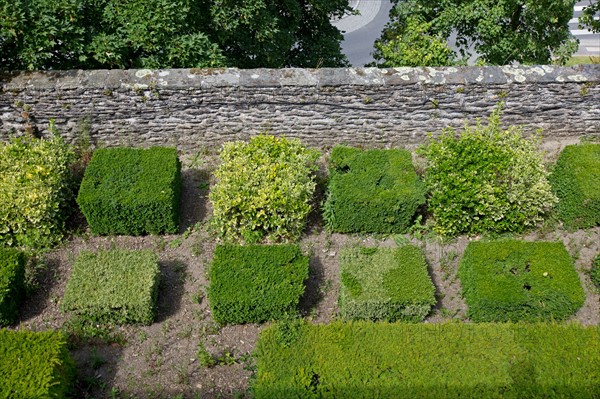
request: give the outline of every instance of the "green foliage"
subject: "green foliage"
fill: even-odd
[[[267,135],[261,135],[251,139],[249,143],[239,141],[225,143],[220,154],[222,163],[214,173],[218,181],[209,194],[213,207],[212,226],[219,236],[227,240],[242,240],[248,242],[257,242],[265,238],[274,241],[297,239],[303,231],[311,206],[316,185],[314,175],[318,154],[314,151],[306,149],[299,140]]]
[[[25,266],[26,260],[25,256],[22,252],[15,249],[5,249],[0,246],[0,326],[8,325],[12,324],[16,321],[19,307],[25,292]]]
[[[326,200],[323,206],[323,216],[329,230],[338,232],[395,233],[402,233],[407,230],[418,207],[425,203],[425,188],[414,170],[410,152],[399,149],[381,150],[377,149],[364,151],[354,148],[337,145],[332,151],[330,163],[330,178]]]
[[[151,324],[155,318],[156,310],[156,304],[160,274],[157,255],[149,250],[137,251],[115,249],[111,250],[102,250],[96,253],[82,251],[76,259],[71,276],[67,284],[61,308],[64,311],[70,311],[83,316],[88,319],[102,323],[114,322],[120,324],[130,323]]]
[[[590,275],[591,280],[596,287],[600,289],[600,253],[595,259],[593,264],[592,267]]]
[[[334,322],[330,324],[303,324],[295,342],[288,346],[280,344],[277,339],[277,324],[262,331],[257,346],[257,373],[252,389],[255,398],[457,398],[581,398],[593,399],[600,393],[600,335],[598,326],[583,327],[576,324],[559,325],[555,324],[430,324],[353,322],[349,323]]]
[[[96,150],[85,172],[77,200],[82,212],[86,218],[93,234],[109,234],[140,235],[146,233],[158,234],[163,232],[174,233],[178,232],[181,183],[181,165],[175,148],[152,147],[148,149],[130,148],[108,148]]]
[[[394,21],[387,25],[383,36],[375,42],[375,51],[372,56],[376,61],[373,66],[384,68],[406,66],[411,67],[428,66],[433,67],[454,65],[456,62],[453,50],[448,46],[447,41],[440,33],[430,33],[431,23],[424,22],[416,17],[410,17],[403,21]]]
[[[438,139],[430,138],[429,142],[418,150],[426,159],[425,181],[430,195],[428,207],[435,219],[434,231],[445,236],[453,236],[461,233],[474,234],[486,232],[520,232],[543,220],[543,216],[557,201],[551,190],[542,156],[537,147],[541,139],[539,135],[530,139],[522,138],[522,127],[511,126],[505,131],[500,128],[500,113],[504,103],[500,103],[489,119],[487,127],[478,120],[476,126],[471,127],[466,124],[463,131],[458,134],[451,128],[446,128]]]
[[[581,15],[579,18],[579,27],[583,29],[588,29],[593,32],[600,33],[600,2],[596,1],[595,3],[590,2],[590,4],[584,7]]]
[[[74,160],[74,151],[57,134],[52,122],[50,128],[52,134],[49,139],[36,139],[28,136],[13,138],[7,143],[0,143],[0,243],[9,246],[24,246],[32,248],[45,248],[53,246],[62,238],[68,213],[67,207],[73,196],[72,176],[70,167]]]
[[[560,218],[568,228],[574,229],[579,228],[587,228],[600,225],[600,144],[584,144],[580,145],[569,145],[560,154],[550,179],[553,190],[559,199],[557,211]]]
[[[295,66],[299,67],[344,66],[347,62],[339,47],[343,36],[329,21],[335,16],[339,16],[349,9],[348,0],[291,0],[283,2],[276,0],[15,0],[0,0],[0,70],[131,68],[202,68],[232,66],[246,68]]]
[[[74,364],[68,351],[65,335],[52,331],[41,332],[17,331],[0,329],[0,398],[7,399],[55,398],[60,399],[65,398],[70,390],[74,371]]]
[[[563,320],[575,313],[584,304],[585,294],[570,256],[562,243],[539,242],[512,241],[470,242],[459,267],[459,275],[463,289],[463,294],[469,307],[468,316],[474,321],[495,321],[499,322],[516,321]]]
[[[396,249],[384,248],[365,248],[357,247],[345,249],[340,256],[341,282],[339,303],[341,318],[348,320],[355,320],[364,319],[376,321],[383,320],[392,322],[397,321],[422,321],[430,311],[432,306],[436,304],[435,293],[435,288],[428,274],[426,260],[422,251],[413,245],[407,245]]]
[[[475,0],[471,1],[455,0],[440,0],[435,2],[428,0],[394,0],[395,5],[390,14],[390,21],[384,30],[380,42],[384,42],[399,31],[404,35],[413,35],[410,31],[401,29],[413,18],[422,21],[428,25],[427,35],[438,41],[442,38],[448,40],[451,35],[456,38],[456,45],[461,55],[465,60],[474,55],[479,56],[479,64],[505,65],[517,62],[521,64],[550,64],[553,56],[559,56],[564,63],[577,49],[578,43],[569,30],[569,21],[572,17],[575,0]],[[417,40],[413,38],[411,42],[423,46],[423,50],[433,47],[440,50],[431,40]],[[410,38],[403,38],[408,43]]]
[[[304,292],[304,282],[308,277],[309,258],[303,255],[297,245],[262,246],[258,245],[241,246],[229,245],[221,245],[216,248],[213,261],[209,273],[210,285],[208,289],[208,297],[214,318],[218,323],[227,324],[256,323],[285,317],[287,313],[297,313],[300,298]]]

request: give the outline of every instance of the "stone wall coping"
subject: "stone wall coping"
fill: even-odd
[[[3,91],[89,89],[117,89],[124,88],[144,90],[161,89],[194,89],[226,87],[249,88],[281,87],[292,86],[300,87],[351,86],[396,86],[420,84],[425,85],[500,85],[510,83],[518,84],[545,83],[571,83],[600,82],[600,65],[591,64],[569,67],[549,66],[440,67],[398,68],[381,69],[377,68],[267,69],[175,69],[153,70],[146,69],[128,70],[81,70],[59,71],[17,72],[0,74],[0,86]]]

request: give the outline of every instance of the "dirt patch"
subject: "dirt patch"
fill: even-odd
[[[115,247],[135,249],[149,248],[159,253],[162,279],[160,289],[157,321],[149,326],[115,326],[107,332],[96,333],[100,338],[73,342],[72,352],[78,367],[78,374],[75,398],[239,398],[251,396],[247,391],[254,367],[253,352],[262,326],[252,324],[221,327],[214,322],[206,298],[207,272],[216,244],[206,229],[211,210],[207,195],[216,161],[215,155],[206,155],[204,163],[190,157],[184,159],[181,230],[179,235],[132,237],[92,237],[83,229],[62,246],[44,255],[44,266],[37,270],[38,288],[26,301],[21,310],[21,320],[16,329],[42,330],[67,328],[70,317],[60,311],[60,303],[74,261],[79,251]],[[382,246],[388,247],[410,242],[424,249],[437,292],[438,304],[425,322],[436,323],[452,320],[468,321],[457,273],[458,264],[466,246],[472,238],[462,237],[444,242],[431,236],[418,240],[405,235],[382,237],[325,233],[319,212],[313,212],[305,235],[300,244],[304,251],[311,254],[310,273],[305,294],[301,301],[301,315],[315,323],[327,323],[335,319],[338,311],[339,277],[339,253],[342,248],[349,245]],[[558,227],[526,234],[523,239],[563,241],[573,257],[587,297],[585,304],[572,319],[586,325],[600,325],[600,296],[588,277],[593,258],[600,252],[600,227],[583,231],[567,232]],[[205,367],[197,355],[200,344],[212,355],[217,365]],[[317,204],[322,198],[326,179],[322,164]]]

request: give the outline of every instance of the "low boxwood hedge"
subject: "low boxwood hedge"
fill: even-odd
[[[74,371],[74,364],[69,353],[65,336],[58,332],[50,331],[43,332],[13,331],[0,329],[0,399],[22,399],[43,398],[62,399],[67,397],[71,388]]]
[[[398,248],[365,248],[359,247],[347,248],[340,253],[341,284],[339,302],[341,318],[355,320],[362,319],[395,321],[399,320],[408,321],[422,321],[435,303],[435,288],[428,273],[426,260],[423,253],[419,248],[412,245],[408,245]]]
[[[572,260],[563,244],[558,242],[529,242],[514,240],[509,241],[469,242],[459,267],[459,274],[465,299],[468,305],[468,316],[474,321],[512,321],[525,320],[529,321],[544,320],[562,320],[574,314],[583,304],[585,295]]]
[[[585,144],[581,145],[568,145],[560,154],[550,180],[554,191],[559,199],[557,210],[560,218],[568,228],[587,228],[600,225],[600,144]]]
[[[85,216],[93,234],[115,234],[132,235],[168,233],[178,232],[181,183],[181,166],[175,148],[152,147],[147,149],[135,148],[108,148],[96,150],[85,172],[77,200],[82,212]]]
[[[418,177],[413,166],[410,152],[402,149],[377,149],[364,151],[357,148],[338,146],[332,150],[330,164],[330,178],[326,200],[323,207],[323,214],[327,227],[332,231],[346,233],[354,232],[377,233],[401,233],[407,230],[418,207],[425,203],[425,187]]]
[[[264,330],[261,334],[256,348],[257,374],[252,386],[254,398],[448,398],[596,398],[600,393],[600,329],[596,326],[585,327],[575,324],[485,324],[374,323],[360,321],[350,323],[334,322],[328,325],[316,324],[277,324]]]
[[[148,250],[137,251],[117,249],[99,251],[95,253],[87,251],[82,251],[77,258],[66,287],[64,297],[61,306],[63,311],[69,311],[101,323],[110,322],[121,324],[131,323],[136,324],[151,324],[155,317],[160,272],[158,262],[158,255]]]
[[[221,245],[216,248],[213,261],[209,271],[210,285],[208,289],[208,297],[214,319],[222,324],[257,323],[280,318],[287,314],[298,313],[298,305],[305,288],[304,282],[308,278],[309,258],[301,253],[300,248],[295,245],[279,245],[273,246],[251,245],[246,246],[228,245]]]
[[[22,252],[15,249],[6,249],[0,247],[0,326],[13,324],[16,320],[19,307],[25,291],[24,283],[25,277],[25,264],[26,260],[25,256]]]

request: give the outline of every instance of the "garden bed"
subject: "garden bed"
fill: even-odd
[[[39,288],[26,299],[20,310],[20,322],[15,328],[33,330],[63,329],[71,333],[71,351],[77,365],[76,397],[87,398],[184,398],[248,397],[249,380],[255,369],[255,362],[250,355],[255,349],[259,333],[269,325],[244,324],[219,327],[213,320],[207,298],[208,272],[217,243],[207,231],[207,223],[211,210],[207,195],[209,186],[214,183],[213,172],[217,164],[216,156],[208,154],[200,166],[196,157],[184,157],[182,173],[183,180],[180,234],[160,236],[139,236],[94,237],[90,235],[84,223],[75,223],[80,229],[63,246],[45,254],[36,272]],[[310,322],[327,325],[337,317],[339,289],[339,259],[342,248],[354,245],[391,248],[410,243],[422,248],[428,261],[431,276],[436,288],[437,304],[424,323],[439,323],[452,320],[467,321],[466,305],[461,295],[461,288],[457,273],[458,264],[468,243],[480,237],[461,237],[443,241],[427,235],[419,239],[407,234],[386,236],[350,235],[325,232],[319,212],[312,212],[309,225],[300,241],[300,248],[310,255],[310,270],[305,293],[300,302],[302,315]],[[148,326],[91,326],[68,320],[71,316],[61,311],[61,302],[75,259],[82,250],[95,251],[115,247],[135,250],[150,249],[158,253],[161,278],[156,322]],[[569,232],[557,226],[547,227],[515,238],[528,240],[561,241],[575,260],[575,266],[586,295],[585,303],[570,320],[586,325],[600,325],[600,294],[591,284],[588,274],[594,258],[600,251],[600,227]],[[215,362],[213,366],[205,367],[197,356],[200,342]],[[324,188],[322,184],[318,189],[320,202]]]

